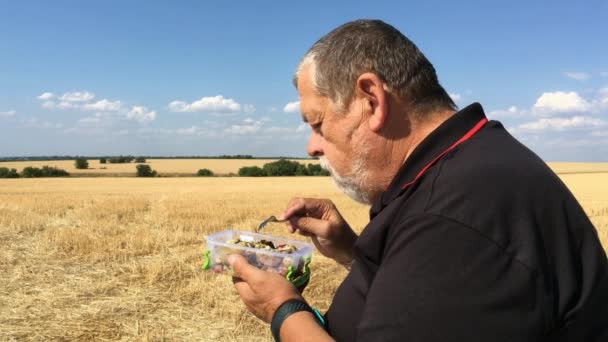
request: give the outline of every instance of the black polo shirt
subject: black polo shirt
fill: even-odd
[[[348,275],[337,291],[327,316],[329,334],[340,341],[608,341],[608,263],[594,227],[572,194],[544,162],[510,135],[499,122],[487,121],[480,104],[473,104],[455,114],[434,131],[415,149],[387,189],[371,208],[370,221],[356,242],[353,253],[354,263]]]

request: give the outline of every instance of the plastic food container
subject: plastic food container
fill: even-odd
[[[206,239],[206,249],[202,269],[206,270],[210,270],[216,273],[233,273],[227,261],[229,254],[239,254],[245,257],[249,263],[263,270],[270,272],[278,273],[284,276],[298,287],[308,282],[310,275],[309,263],[310,263],[313,247],[310,243],[268,235],[245,231],[231,230],[226,230],[208,236]],[[287,244],[295,246],[297,250],[291,253],[282,253],[269,250],[256,248],[233,244],[227,241],[236,239],[248,242],[259,242],[262,240],[270,241],[276,246]]]

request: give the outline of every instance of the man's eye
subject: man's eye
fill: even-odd
[[[321,123],[318,123],[316,124],[311,125],[312,130],[319,134],[323,133],[321,131]]]

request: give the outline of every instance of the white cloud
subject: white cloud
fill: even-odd
[[[248,123],[249,124],[254,122],[255,121],[251,118],[247,118],[243,120],[244,123]]]
[[[106,113],[101,112],[97,112],[92,116],[85,117],[78,120],[78,127],[106,127],[111,125],[113,121],[111,117]]]
[[[458,102],[463,97],[459,94],[455,93],[449,93],[449,95],[454,102]]]
[[[204,97],[191,103],[187,103],[183,101],[172,101],[168,106],[171,111],[176,112],[201,112],[224,113],[228,113],[241,111],[242,106],[234,100],[225,98],[221,95],[210,97]],[[251,106],[246,109],[250,111],[255,109]]]
[[[87,91],[79,91],[75,92],[67,92],[62,95],[59,99],[62,101],[71,102],[85,102],[93,100],[95,98],[95,94],[92,93]]]
[[[589,103],[576,92],[566,92],[559,91],[555,92],[545,92],[539,97],[534,105],[534,109],[542,113],[551,114],[549,113],[578,112],[586,112],[589,108]]]
[[[276,134],[289,134],[294,132],[296,130],[293,128],[289,127],[285,127],[271,126],[273,127],[269,127],[264,130],[265,133]]]
[[[602,71],[604,72],[600,72],[600,76],[603,77],[608,77],[608,72],[606,71]]]
[[[147,137],[152,137],[156,135],[168,135],[191,136],[201,136],[205,138],[220,138],[221,134],[215,129],[211,129],[208,127],[204,127],[193,125],[193,126],[181,128],[172,129],[164,128],[142,127],[137,130],[136,134]],[[214,126],[214,123],[210,123],[209,126]]]
[[[25,119],[24,123],[26,127],[45,129],[58,129],[63,127],[63,124],[59,123],[54,123],[46,121],[42,121],[37,118],[31,118],[26,120]]]
[[[594,106],[594,110],[598,111],[607,110],[608,110],[608,87],[606,87],[598,90],[597,95],[598,93],[598,97],[593,102]]]
[[[584,98],[576,92],[566,92],[560,91],[543,93],[536,101],[534,105],[529,109],[522,109],[515,106],[512,106],[507,109],[494,110],[489,112],[488,116],[494,119],[516,118],[529,117],[543,117],[560,116],[584,113],[593,114],[604,114],[608,107],[608,86],[591,93],[588,98]]]
[[[73,102],[66,101],[62,101],[57,104],[56,105],[57,108],[64,109],[71,109],[78,108],[78,105],[71,103]]]
[[[171,134],[175,133],[175,131],[170,129],[162,128],[144,127],[140,127],[142,128],[137,129],[137,133],[140,134],[146,135],[159,134]]]
[[[301,124],[297,127],[295,131],[296,131],[296,133],[306,132],[309,128],[310,127],[306,124],[303,123]]]
[[[206,138],[217,138],[221,137],[221,133],[216,130],[212,129],[208,127],[203,127],[195,125],[185,128],[180,128],[170,131],[170,133],[185,136],[200,136]]]
[[[94,126],[88,126],[70,127],[63,130],[62,132],[66,134],[75,134],[90,137],[88,136],[99,135],[105,135],[106,133],[103,127],[97,127],[93,125]]]
[[[88,111],[112,112],[120,111],[122,105],[120,101],[110,101],[106,99],[103,99],[92,103],[87,103],[82,106],[82,109]]]
[[[306,132],[309,128],[310,127],[306,124],[302,123],[303,124],[300,124],[296,127],[281,127],[275,126],[264,129],[264,133],[287,135],[293,135],[297,133],[302,133]]]
[[[254,105],[249,104],[245,104],[247,105],[244,105],[243,112],[247,114],[251,114],[255,113],[256,109]]]
[[[37,97],[38,99],[43,100],[49,100],[54,98],[56,96],[53,93],[49,92],[45,92],[43,93]]]
[[[81,108],[81,104],[71,102],[67,101],[62,101],[58,102],[52,101],[46,101],[42,103],[42,107],[46,109],[63,109],[61,110],[70,109],[76,109]]]
[[[254,134],[258,132],[259,132],[262,127],[262,123],[261,121],[257,121],[255,122],[250,124],[238,125],[232,125],[224,130],[224,132],[228,134],[239,135]]]
[[[563,74],[567,77],[572,79],[580,81],[584,81],[590,78],[590,76],[588,73],[582,72],[564,72]]]
[[[539,132],[544,131],[563,131],[567,129],[596,128],[605,126],[607,122],[606,121],[588,116],[575,116],[570,118],[542,118],[536,121],[526,123],[519,125],[515,131]]]
[[[300,108],[300,102],[298,101],[294,101],[296,102],[291,102],[286,104],[283,109],[284,112],[289,113],[295,113],[299,112]]]
[[[114,101],[104,99],[93,101],[96,95],[87,91],[77,91],[75,92],[67,92],[57,98],[53,93],[46,92],[37,97],[43,101],[42,107],[46,109],[77,110],[97,112],[94,117],[86,117],[79,120],[78,124],[106,126],[116,121],[116,118],[136,121],[142,123],[153,121],[156,119],[156,112],[145,107],[136,105],[128,107],[118,100]],[[111,116],[110,113],[116,113]],[[106,113],[108,115],[100,115]]]
[[[195,135],[199,134],[202,130],[200,127],[196,126],[192,126],[188,128],[179,128],[175,130],[176,133],[180,135]]]
[[[0,112],[0,117],[12,117],[16,115],[16,111],[14,110],[10,110],[8,111]]]
[[[45,101],[42,105],[42,107],[47,109],[51,109],[55,108],[55,102],[51,101]]]
[[[497,110],[491,111],[488,113],[488,117],[495,119],[509,118],[520,117],[524,116],[527,112],[523,110],[521,110],[515,106],[512,106],[505,110]]]
[[[149,111],[146,107],[140,106],[133,106],[130,111],[129,110],[126,114],[127,119],[133,120],[137,121],[141,123],[150,121],[154,121],[156,117],[156,112],[154,111]]]
[[[95,116],[93,117],[87,117],[83,118],[78,121],[80,124],[87,125],[96,125],[100,123],[101,121],[101,117],[99,116]]]

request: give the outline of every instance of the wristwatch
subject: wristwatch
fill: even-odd
[[[311,312],[321,326],[325,329],[325,321],[320,313],[315,309],[311,308],[308,304],[301,300],[297,299],[290,299],[279,306],[273,316],[271,323],[271,331],[276,342],[280,342],[280,328],[285,319],[291,315],[297,312],[304,311]]]

